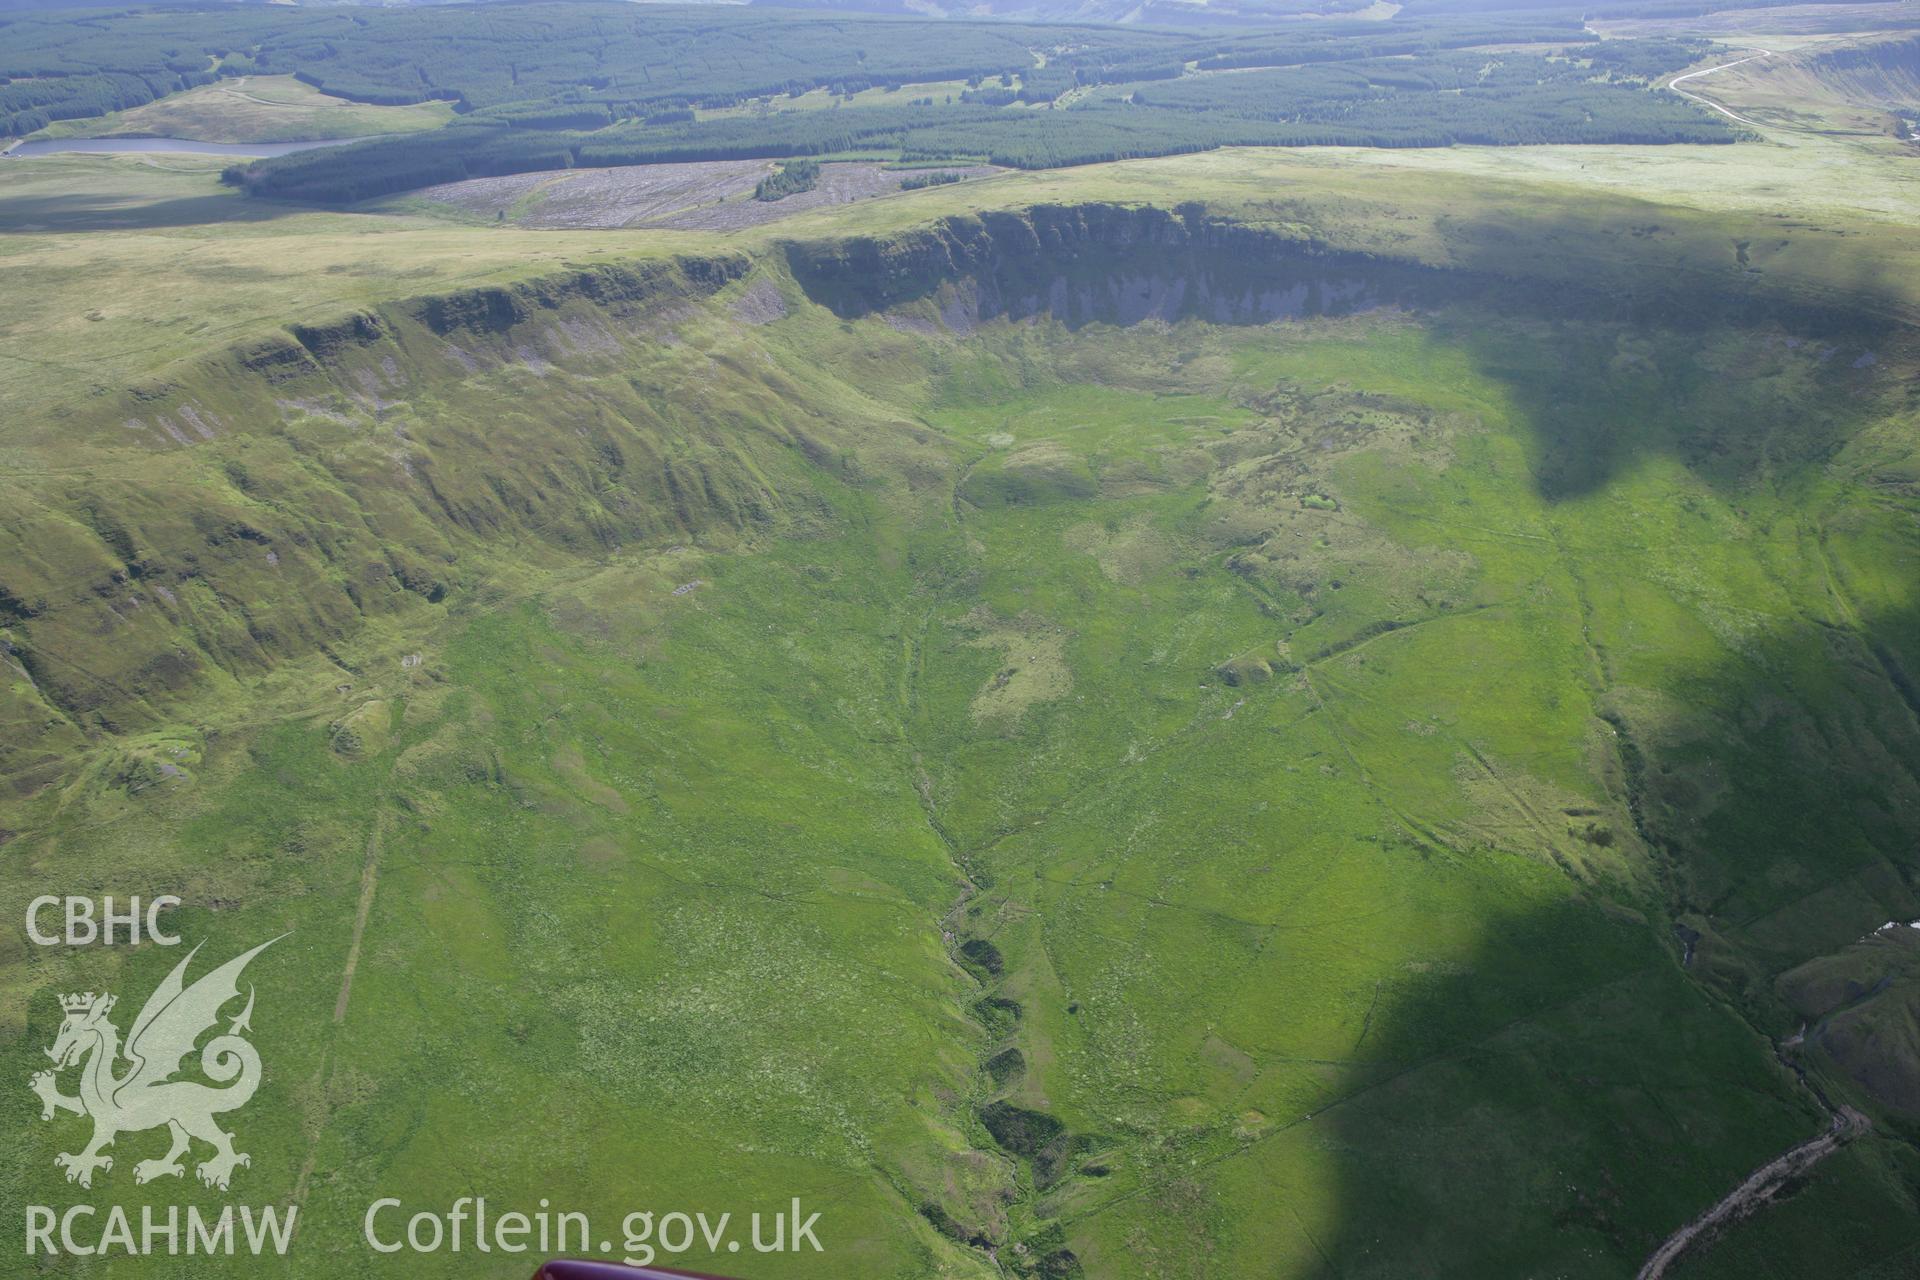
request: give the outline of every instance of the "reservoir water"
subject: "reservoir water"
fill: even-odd
[[[161,152],[243,157],[270,157],[362,139],[345,139],[275,143],[221,144],[166,138],[114,137],[116,138],[38,140],[19,143],[4,153],[9,157],[30,158],[65,153],[115,154]]]

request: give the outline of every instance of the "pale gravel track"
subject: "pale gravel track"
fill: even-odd
[[[1773,56],[1771,51],[1757,49],[1752,55],[1730,62],[1682,74],[1669,81],[1666,87],[1683,97],[1698,104],[1709,108],[1740,124],[1755,128],[1761,127],[1758,123],[1741,116],[1724,106],[1707,98],[1677,87],[1683,82]]]
[[[1720,1230],[1764,1206],[1791,1179],[1802,1175],[1848,1142],[1870,1130],[1870,1121],[1851,1107],[1841,1106],[1832,1116],[1830,1127],[1825,1133],[1796,1146],[1758,1168],[1728,1195],[1677,1231],[1660,1246],[1636,1274],[1636,1280],[1662,1280],[1670,1266],[1691,1247],[1709,1240]]]

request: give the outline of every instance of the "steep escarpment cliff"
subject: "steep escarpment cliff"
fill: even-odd
[[[954,216],[894,234],[795,241],[784,246],[789,269],[811,298],[844,318],[885,313],[908,325],[932,323],[957,331],[985,319],[1048,317],[1070,326],[1180,319],[1236,324],[1342,314],[1379,306],[1424,307],[1477,300],[1509,313],[1667,324],[1784,322],[1802,330],[1855,333],[1917,316],[1901,290],[1853,272],[1836,288],[1835,246],[1822,236],[1771,235],[1649,206],[1618,210],[1599,224],[1525,209],[1496,220],[1415,219],[1403,228],[1374,210],[1341,225],[1325,210],[1299,210],[1283,203],[1227,215],[1197,202],[1164,208],[1088,202]]]
[[[705,355],[686,346],[681,330],[710,321],[707,301],[751,268],[745,256],[725,255],[585,270],[521,284],[415,299],[335,319],[295,324],[139,386],[41,454],[56,463],[6,478],[9,518],[0,529],[0,643],[10,679],[0,690],[9,776],[31,787],[78,741],[160,723],[184,696],[218,694],[294,658],[321,654],[352,663],[342,647],[367,628],[427,621],[490,563],[597,554],[639,538],[720,536],[777,524],[793,512],[777,481],[783,466],[811,466],[831,425],[782,406],[778,378],[714,379]]]
[[[788,245],[789,268],[811,297],[843,316],[917,309],[956,330],[996,317],[1017,320],[1045,315],[1070,326],[1190,318],[1237,324],[1346,312],[1389,303],[1414,305],[1460,294],[1458,276],[1406,260],[1339,250],[1212,215],[1198,205],[1175,209],[1091,204],[1050,206],[953,218],[892,238],[858,238]]]
[[[1912,110],[1920,107],[1920,37],[1910,37],[1851,45],[1811,53],[1799,59],[1799,64],[1845,101],[1888,109]]]
[[[456,291],[288,325],[68,413],[30,466],[3,479],[11,518],[0,529],[0,652],[13,678],[0,692],[0,772],[37,786],[77,742],[162,722],[182,698],[237,688],[295,657],[351,664],[350,643],[368,627],[427,624],[494,568],[601,555],[633,541],[726,538],[807,526],[817,518],[819,478],[845,471],[870,429],[806,388],[810,373],[737,343],[701,341],[787,316],[780,292],[849,321],[875,315],[899,330],[962,337],[993,321],[1047,320],[1069,326],[1189,321],[1236,325],[1478,301],[1510,314],[1781,320],[1804,332],[1885,324],[1861,318],[1861,296],[1813,293],[1765,269],[1783,253],[1757,241],[1729,244],[1651,224],[1632,232],[1645,263],[1629,274],[1594,269],[1594,259],[1519,255],[1499,226],[1455,229],[1420,251],[1388,252],[1363,236],[1330,237],[1288,220],[1242,221],[1190,203],[1172,209],[1089,202],[951,217],[892,235],[784,243],[764,258],[725,252],[577,268],[521,283]]]

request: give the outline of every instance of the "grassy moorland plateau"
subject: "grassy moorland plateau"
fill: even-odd
[[[62,1023],[58,992],[114,990],[129,1019],[180,954],[158,947],[41,947],[0,932],[0,1205],[299,1205],[286,1258],[34,1257],[41,1276],[525,1276],[501,1254],[369,1252],[368,1203],[819,1211],[823,1253],[707,1252],[660,1262],[751,1277],[1623,1277],[1783,1153],[1828,1138],[1652,1275],[1860,1277],[1920,1270],[1920,160],[1901,128],[1920,46],[1891,18],[1822,32],[1803,8],[1731,36],[1646,5],[1607,37],[1691,47],[1631,89],[1542,72],[1523,93],[1651,96],[1646,83],[1769,49],[1764,63],[1682,81],[1667,145],[1220,147],[1070,166],[917,143],[890,123],[856,146],[710,154],[686,132],[773,119],[946,109],[861,104],[969,82],[1013,24],[938,26],[972,33],[973,61],[735,103],[586,105],[687,164],[825,158],[970,166],[967,179],[742,221],[734,228],[538,229],[517,185],[494,206],[415,189],[541,172],[474,158],[520,125],[472,123],[505,93],[370,102],[380,67],[354,66],[359,102],[289,68],[265,38],[236,73],[19,130],[141,131],[134,112],[265,139],[258,76],[311,137],[332,111],[429,112],[364,146],[366,174],[448,129],[490,139],[405,187],[321,188],[347,173],[330,150],[226,167],[186,154],[0,159],[0,911],[19,921],[39,894],[180,895],[173,925],[223,960],[288,933],[253,965],[252,1035],[267,1066],[226,1191],[133,1170],[158,1133],[128,1134],[83,1193],[63,1177],[80,1120],[46,1123],[27,1085]],[[1056,103],[953,104],[954,111],[1174,112],[1231,98],[1199,70],[1097,106],[1108,82],[1090,73]]]

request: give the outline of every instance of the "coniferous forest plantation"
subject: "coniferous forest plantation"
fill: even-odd
[[[944,25],[939,42],[926,41],[916,20],[722,8],[682,9],[559,3],[446,9],[279,10],[72,18],[24,16],[8,24],[0,128],[21,136],[55,122],[139,106],[167,93],[242,75],[290,75],[333,96],[382,106],[447,100],[458,113],[444,131],[261,163],[233,176],[255,194],[342,203],[446,181],[564,167],[885,152],[913,162],[974,161],[1037,169],[1240,145],[1346,144],[1382,147],[1567,142],[1723,142],[1734,129],[1673,96],[1645,92],[1652,80],[1687,67],[1704,46],[1676,39],[1603,40],[1584,30],[1578,14],[1524,14],[1510,20],[1443,12],[1406,23],[1338,22],[1300,33],[1213,35],[978,22]],[[904,105],[862,105],[861,90],[940,83],[942,91]],[[828,110],[779,110],[813,91],[833,100]],[[1510,45],[1492,65],[1477,46]]]

